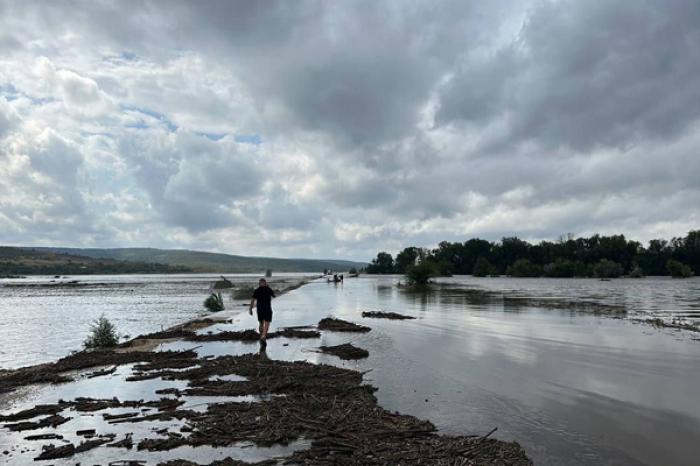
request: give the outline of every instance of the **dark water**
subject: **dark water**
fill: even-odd
[[[496,438],[519,441],[537,464],[604,464],[617,465],[697,464],[696,442],[700,437],[700,403],[697,395],[700,384],[700,344],[695,333],[653,328],[632,319],[660,315],[670,320],[681,315],[690,320],[695,314],[700,288],[698,279],[678,281],[660,279],[600,281],[590,280],[535,280],[455,278],[430,293],[408,293],[394,286],[400,277],[362,277],[337,285],[321,282],[311,283],[276,300],[273,327],[314,323],[331,314],[371,326],[371,333],[359,335],[324,332],[320,340],[270,340],[267,351],[270,358],[303,359],[371,371],[364,378],[379,388],[377,395],[383,407],[432,420],[444,434],[483,434],[497,426]],[[3,406],[2,411],[25,406],[33,401],[51,402],[52,398],[95,395],[78,391],[79,382],[48,389]],[[344,362],[332,356],[316,353],[314,347],[349,342],[369,350],[370,358],[359,362]],[[231,354],[258,351],[255,344],[219,342],[200,345],[199,354]],[[233,305],[227,312],[234,324],[218,324],[219,329],[252,328],[256,321]],[[413,315],[417,320],[395,321],[361,318],[362,310],[384,310]],[[110,384],[113,394],[123,399],[139,397],[123,384]],[[207,452],[179,452],[180,456],[200,460]],[[192,343],[181,342],[165,345],[165,349],[191,347]],[[232,452],[211,451],[211,460]],[[99,460],[99,448],[88,460]],[[73,298],[73,307],[80,303],[79,293]]]

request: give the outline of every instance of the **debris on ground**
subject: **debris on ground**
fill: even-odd
[[[256,342],[260,340],[260,334],[256,331],[252,329],[238,331],[227,331],[212,333],[195,335],[187,338],[188,341],[204,342],[213,341],[233,341]],[[291,338],[320,338],[320,332],[313,330],[306,330],[289,328],[285,328],[275,332],[269,332],[266,339],[271,339],[280,337]]]
[[[369,327],[357,324],[340,319],[329,317],[320,320],[318,324],[318,329],[323,330],[339,332],[368,332],[372,329]]]
[[[362,317],[367,318],[380,318],[398,320],[415,319],[415,317],[401,314],[393,312],[375,311],[366,311],[362,313]]]
[[[119,352],[111,350],[98,350],[96,351],[82,351],[63,358],[54,363],[44,364],[0,372],[0,393],[8,392],[22,386],[40,383],[48,383],[55,384],[73,381],[72,378],[63,374],[64,372],[85,369],[102,366],[109,366],[126,364],[138,362],[147,362],[154,363],[158,361],[166,361],[174,359],[192,359],[198,357],[195,351],[165,351],[153,352],[147,351]]]
[[[113,367],[93,372],[87,375],[87,378],[93,378],[101,376],[113,374],[117,370],[117,366],[113,366]]]
[[[83,451],[99,447],[136,448],[142,451],[162,451],[185,447],[210,446],[216,448],[248,443],[261,447],[289,444],[302,439],[310,443],[306,449],[298,450],[285,457],[254,463],[258,466],[270,466],[274,464],[339,465],[349,466],[399,464],[474,465],[478,464],[528,466],[532,464],[518,444],[489,439],[494,430],[483,436],[442,436],[431,422],[389,411],[379,406],[374,394],[376,388],[363,382],[364,373],[331,365],[269,359],[264,353],[214,357],[198,357],[193,350],[178,352],[138,353],[95,352],[88,354],[81,353],[42,367],[50,375],[67,370],[138,362],[128,380],[161,379],[187,381],[186,389],[166,388],[155,392],[177,396],[150,401],[123,401],[116,398],[83,398],[42,405],[0,417],[10,430],[26,430],[56,425],[69,421],[65,410],[86,413],[115,408],[130,408],[129,412],[103,413],[102,418],[109,424],[179,421],[182,427],[156,430],[153,437],[134,442],[130,433],[118,441],[115,435],[84,430],[79,433],[93,437],[78,444],[44,445],[36,460],[67,458]],[[231,396],[253,395],[256,401],[208,403],[206,411],[186,409],[183,396]],[[345,359],[368,356],[367,351],[348,343],[335,346],[321,346],[321,350]],[[365,332],[370,328],[338,319],[329,318],[321,320],[318,329]],[[0,387],[12,387],[37,376],[35,369],[0,374]],[[229,458],[210,463],[206,466],[249,466],[251,464]],[[187,459],[162,462],[159,466],[198,466]],[[108,463],[113,466],[142,465],[140,461],[122,460]],[[316,332],[308,329],[287,328],[279,332]],[[216,377],[235,375],[243,380],[227,380]]]
[[[369,357],[369,352],[366,350],[355,346],[349,343],[333,346],[322,346],[319,348],[321,352],[334,355],[344,360],[353,360],[365,358]]]

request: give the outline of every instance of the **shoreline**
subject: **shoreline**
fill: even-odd
[[[18,388],[43,383],[57,384],[74,382],[82,377],[103,377],[128,364],[136,364],[131,375],[117,383],[154,379],[187,381],[187,390],[160,390],[161,395],[174,395],[178,401],[158,408],[159,414],[135,416],[130,422],[144,423],[176,419],[185,422],[188,427],[179,433],[168,429],[166,438],[145,438],[138,442],[137,450],[153,454],[155,464],[171,466],[206,464],[177,460],[159,463],[158,454],[179,447],[213,446],[248,441],[258,446],[293,442],[303,438],[311,441],[310,447],[262,464],[278,464],[282,461],[309,462],[344,460],[356,464],[384,464],[388,462],[419,464],[462,461],[466,464],[495,461],[499,464],[532,465],[519,444],[489,438],[496,429],[483,436],[441,436],[432,423],[410,416],[391,413],[380,407],[374,394],[376,388],[363,382],[363,373],[326,364],[270,360],[264,352],[222,356],[213,359],[198,357],[193,350],[152,352],[156,347],[170,341],[189,340],[196,330],[227,321],[227,316],[221,315],[213,318],[193,319],[160,332],[138,336],[124,343],[117,350],[82,351],[51,363],[0,372],[0,393],[13,393]],[[137,402],[83,398],[52,405],[36,405],[34,411],[22,412],[0,418],[3,423],[32,430],[46,422],[66,423],[60,413],[81,413],[120,408]],[[74,440],[61,446],[44,446],[38,459],[71,458],[76,453],[114,443],[124,446],[131,435],[121,439],[99,431],[91,440]],[[208,404],[205,413],[179,408],[186,396],[264,397],[255,402],[229,402]],[[339,326],[306,325],[307,330],[286,329],[279,335],[283,338],[320,338],[319,331],[357,331],[354,324],[341,321]],[[220,332],[207,335],[208,339],[249,341],[246,332]],[[212,376],[229,377],[234,374],[246,380],[228,382],[211,380]],[[274,428],[270,433],[268,424],[257,421],[261,415],[273,420]],[[225,420],[231,416],[246,424],[246,429]],[[301,287],[309,281],[285,288],[284,293]],[[31,423],[38,415],[51,415]],[[230,463],[244,465],[253,463]]]

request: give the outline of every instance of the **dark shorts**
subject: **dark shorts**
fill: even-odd
[[[270,309],[258,309],[257,311],[258,321],[264,321],[271,322],[272,318],[272,310]]]

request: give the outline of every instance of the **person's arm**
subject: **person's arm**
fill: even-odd
[[[249,314],[252,315],[252,311],[255,304],[256,299],[253,297],[251,300],[249,308]]]

